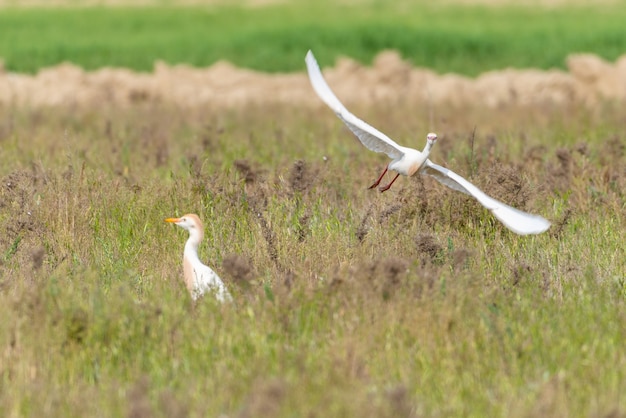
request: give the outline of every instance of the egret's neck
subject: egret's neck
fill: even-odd
[[[188,240],[186,242],[184,250],[184,256],[193,259],[198,259],[198,248],[200,243],[202,239],[202,235],[199,231],[195,230],[191,230],[189,236]]]
[[[434,144],[434,142],[428,141],[427,142],[422,152],[426,157],[428,157]]]

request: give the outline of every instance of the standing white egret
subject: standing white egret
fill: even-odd
[[[198,247],[204,236],[204,227],[199,217],[194,214],[187,214],[180,218],[166,218],[165,222],[173,223],[189,232],[189,237],[184,247],[183,262],[184,282],[194,301],[207,292],[212,292],[220,302],[231,301],[232,297],[219,277],[212,269],[201,262],[198,256]]]
[[[391,170],[399,173],[386,185],[379,188],[381,192],[388,190],[400,174],[410,177],[416,173],[428,174],[450,188],[465,193],[474,197],[510,230],[521,235],[542,233],[548,229],[551,223],[544,218],[518,210],[488,196],[464,178],[448,169],[433,163],[428,159],[431,149],[437,140],[437,135],[433,133],[428,133],[426,144],[422,152],[414,149],[401,146],[384,134],[355,116],[346,109],[332,91],[324,79],[313,53],[309,50],[305,59],[311,84],[317,94],[325,104],[329,106],[344,123],[357,137],[364,146],[373,151],[386,153],[392,160],[385,169],[378,179],[370,188],[378,186],[387,171]]]

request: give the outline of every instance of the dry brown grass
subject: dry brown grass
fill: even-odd
[[[326,78],[338,96],[349,108],[355,105],[380,106],[387,104],[389,109],[412,106],[436,108],[447,107],[474,107],[512,110],[520,107],[539,107],[555,110],[585,105],[592,111],[601,109],[608,100],[620,105],[626,101],[626,55],[609,62],[594,54],[570,54],[566,60],[567,70],[507,69],[489,71],[472,78],[456,74],[438,74],[427,68],[414,68],[395,51],[379,52],[371,66],[365,66],[350,58],[341,58],[335,63],[322,63]],[[304,72],[291,74],[268,74],[234,66],[228,62],[220,61],[206,68],[195,68],[186,64],[172,65],[160,61],[155,63],[152,73],[136,72],[123,68],[100,68],[94,71],[86,71],[70,62],[37,71],[36,75],[18,74],[0,71],[0,104],[26,106],[133,107],[151,103],[172,104],[180,108],[225,107],[236,109],[252,104],[263,106],[267,104],[323,107],[316,95],[312,95],[309,80]]]

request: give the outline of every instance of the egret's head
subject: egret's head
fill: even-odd
[[[428,144],[433,145],[436,143],[437,139],[438,139],[437,134],[430,132],[432,133],[428,133],[427,138],[427,140]]]
[[[174,223],[182,228],[191,232],[196,231],[202,232],[203,226],[202,222],[196,214],[187,214],[179,218],[169,218],[165,219],[165,222]]]

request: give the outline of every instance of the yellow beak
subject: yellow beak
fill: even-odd
[[[172,223],[176,223],[180,221],[180,218],[168,218],[164,220],[166,221],[164,222]]]

